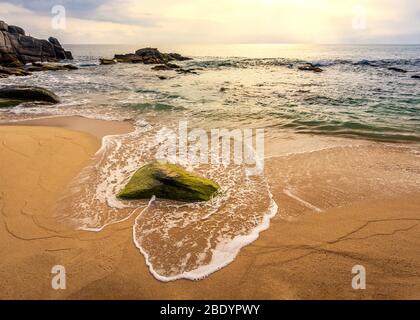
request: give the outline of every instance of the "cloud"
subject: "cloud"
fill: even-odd
[[[12,0],[0,3],[1,16],[9,23],[20,24],[33,33],[44,37],[48,34],[54,34],[67,43],[146,43],[150,44],[191,43],[350,43],[420,43],[420,1],[416,0],[217,0],[71,0]],[[51,14],[51,6],[61,4],[67,9],[67,29],[63,31],[52,30],[50,26]],[[360,6],[366,10],[366,28],[354,29],[355,6]],[[12,13],[13,9],[20,14]]]

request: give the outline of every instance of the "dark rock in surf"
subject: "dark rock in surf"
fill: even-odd
[[[195,70],[194,72],[195,69],[187,69],[179,68],[181,69],[177,69],[176,71],[181,74],[193,74],[197,75],[198,74]]]
[[[307,65],[299,66],[298,68],[299,70],[304,71],[310,71],[318,73],[323,72],[324,70],[318,67],[311,64],[305,64]]]
[[[405,70],[400,68],[394,67],[389,67],[388,70],[401,73],[406,73],[409,72]]]
[[[59,97],[52,92],[44,88],[39,87],[21,86],[10,86],[6,87],[0,88],[0,98],[5,99],[9,99],[23,101],[42,101],[52,103],[59,103],[60,101]]]
[[[420,75],[414,75],[410,78],[416,79],[420,79]]]
[[[180,69],[180,66],[177,65],[172,63],[166,63],[168,64],[157,65],[153,67],[152,66],[152,70],[159,71],[168,71],[176,69]]]
[[[167,56],[167,55],[161,53],[158,49],[154,48],[144,48],[136,51],[135,54],[141,58],[145,64],[154,64],[167,63],[169,60]]]
[[[180,61],[185,61],[192,60],[192,58],[186,57],[183,56],[177,53],[170,53],[168,54],[167,54],[169,58],[169,60]]]
[[[111,65],[116,64],[116,61],[113,59],[107,59],[101,58],[100,60],[100,64],[103,65]]]

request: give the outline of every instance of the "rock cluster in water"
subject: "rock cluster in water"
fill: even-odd
[[[164,161],[157,160],[145,165],[136,171],[122,191],[117,196],[123,199],[149,199],[153,196],[164,199],[168,199],[187,202],[206,201],[210,200],[213,195],[218,191],[219,187],[216,183],[208,179],[187,171],[179,165],[171,164]]]
[[[126,63],[132,63],[155,64],[166,64],[172,61],[182,61],[191,60],[191,58],[185,57],[179,54],[175,53],[161,53],[158,49],[154,48],[143,48],[138,50],[133,54],[132,53],[128,54],[117,54],[113,57],[117,62]]]
[[[154,48],[143,48],[138,50],[134,53],[124,54],[115,54],[113,59],[100,59],[100,65],[110,65],[118,63],[127,63],[140,64],[155,65],[152,69],[155,71],[169,71],[173,70],[179,73],[187,74],[188,73],[197,74],[193,69],[185,69],[171,62],[178,61],[183,61],[192,60],[191,58],[183,56],[177,53],[161,53],[158,49]],[[160,77],[161,80],[168,79],[165,77]]]

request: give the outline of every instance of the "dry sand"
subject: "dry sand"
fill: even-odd
[[[420,299],[420,188],[419,155],[394,147],[382,146],[338,149],[274,158],[267,161],[266,170],[275,200],[280,206],[279,214],[273,219],[269,229],[261,234],[258,240],[243,249],[233,263],[201,281],[182,280],[168,283],[158,282],[148,271],[144,259],[132,241],[132,219],[108,227],[97,233],[59,229],[54,225],[53,208],[73,177],[92,161],[92,157],[100,146],[100,139],[103,135],[131,131],[130,123],[115,123],[72,117],[61,117],[16,125],[0,126],[0,299],[37,299],[227,299]],[[56,291],[51,288],[51,268],[58,264],[65,266],[67,274],[67,290]],[[367,290],[356,290],[351,287],[352,267],[358,264],[365,266],[367,273]]]

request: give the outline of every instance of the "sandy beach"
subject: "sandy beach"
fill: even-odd
[[[100,232],[78,231],[61,225],[54,219],[57,202],[64,196],[69,185],[82,169],[92,163],[104,135],[125,133],[133,130],[129,122],[109,122],[78,117],[57,117],[0,126],[0,207],[1,211],[0,238],[0,299],[420,299],[420,274],[419,235],[420,221],[419,156],[410,149],[374,143],[271,158],[266,161],[266,174],[274,199],[279,205],[279,212],[271,221],[270,229],[261,233],[258,240],[243,248],[237,258],[228,266],[200,281],[181,280],[165,283],[156,280],[148,270],[144,258],[134,244],[132,236],[133,217],[123,222],[108,226]],[[67,277],[67,289],[55,291],[51,286],[51,268],[55,265],[65,265]],[[351,285],[353,265],[364,265],[367,273],[367,290],[354,290]]]

